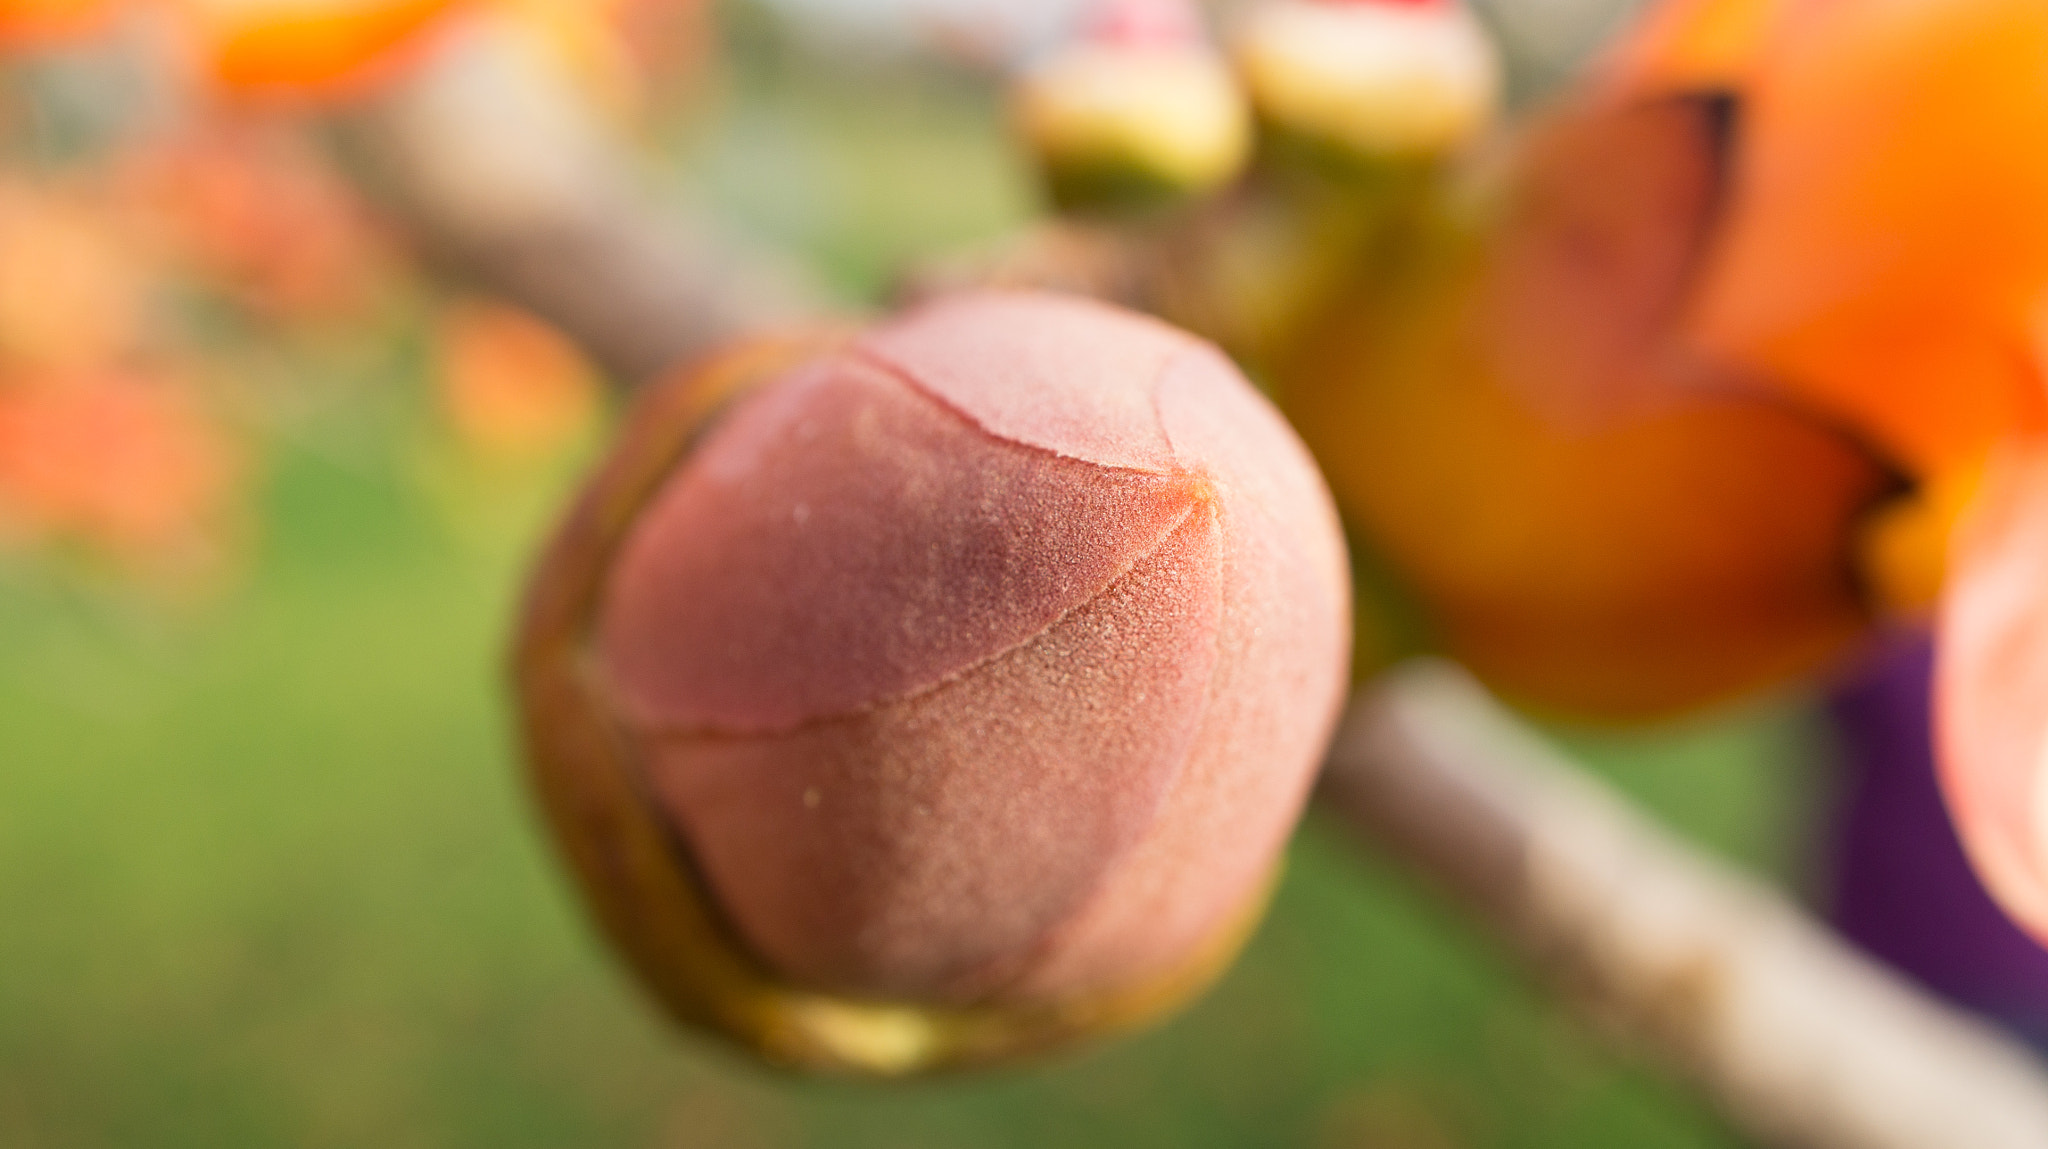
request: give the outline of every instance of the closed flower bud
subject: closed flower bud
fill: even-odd
[[[1498,57],[1479,24],[1458,0],[1270,0],[1251,11],[1237,38],[1237,57],[1250,97],[1262,120],[1284,134],[1329,150],[1367,160],[1409,160],[1440,155],[1472,139],[1494,113],[1501,84]]]
[[[1107,0],[1081,36],[1049,54],[1017,81],[1013,101],[1018,130],[1040,165],[1053,200],[1064,209],[1090,211],[1151,207],[1210,190],[1236,176],[1250,153],[1250,113],[1226,62],[1208,42],[1191,0]]]
[[[1347,678],[1348,574],[1333,511],[1313,464],[1279,417],[1214,349],[1165,325],[1086,301],[993,292],[944,300],[849,339],[823,338],[743,349],[652,395],[552,547],[537,576],[520,645],[518,677],[539,788],[555,827],[610,932],[670,1009],[781,1062],[817,1069],[889,1074],[990,1061],[1142,1021],[1194,994],[1224,967],[1254,920],[1327,738]]]

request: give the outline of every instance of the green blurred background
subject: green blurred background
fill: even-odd
[[[926,1084],[874,1087],[783,1079],[664,1026],[588,931],[525,801],[500,657],[525,562],[584,458],[507,468],[463,455],[427,399],[420,325],[401,299],[371,337],[273,347],[247,367],[266,407],[247,552],[230,585],[198,600],[166,600],[57,556],[12,554],[0,571],[0,1146],[712,1146],[1337,1146],[1379,1149],[1710,1147],[1738,1142],[1687,1093],[1590,1034],[1421,886],[1312,818],[1298,840],[1273,914],[1234,973],[1189,1013],[1148,1034],[1050,1065]],[[992,98],[966,78],[883,71],[756,44],[744,50],[707,115],[671,127],[674,189],[812,255],[848,298],[873,298],[902,259],[1001,231],[1033,210],[1029,185],[1002,143]],[[1798,706],[1782,701],[1655,736],[1563,735],[1573,749],[1685,833],[1741,863],[1797,882],[1821,749]]]

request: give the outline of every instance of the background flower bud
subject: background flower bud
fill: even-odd
[[[1355,158],[1382,160],[1425,158],[1448,152],[1475,137],[1495,111],[1502,84],[1496,51],[1478,22],[1458,0],[1270,0],[1253,8],[1239,30],[1235,54],[1253,104],[1264,121],[1285,134]]]
[[[1075,40],[1050,53],[1019,77],[1013,93],[1013,114],[1022,140],[1038,162],[1053,201],[1062,209],[1084,212],[1152,208],[1210,191],[1236,176],[1251,153],[1251,115],[1228,65],[1206,38],[1198,9],[1188,0],[1106,0],[1095,7],[1095,20]]]
[[[1326,490],[1292,432],[1217,351],[1167,326],[1100,305],[1048,295],[982,294],[942,301],[841,344],[710,371],[653,399],[558,541],[537,582],[521,653],[521,683],[542,792],[612,931],[674,1008],[786,1060],[877,1072],[986,1059],[1148,1016],[1207,983],[1242,938],[1307,789],[1343,692],[1349,634],[1345,556]],[[682,446],[713,391],[746,389],[687,452]]]

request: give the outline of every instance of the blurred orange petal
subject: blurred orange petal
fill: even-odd
[[[424,46],[422,33],[466,0],[179,0],[192,24],[209,72],[223,87],[238,93],[345,99],[377,87],[404,68]]]
[[[687,76],[698,69],[711,45],[711,0],[593,0],[589,7],[603,10],[621,44],[646,74],[670,77]],[[551,0],[556,3],[576,4],[577,0]]]
[[[69,379],[62,385],[0,387],[0,517],[14,522],[32,536],[78,539],[117,552],[137,553],[175,546],[204,531],[226,502],[238,469],[235,451],[225,433],[205,416],[189,391],[171,380],[134,374],[97,374]]]
[[[292,132],[216,122],[157,145],[133,158],[129,173],[132,193],[158,226],[171,250],[204,278],[268,318],[311,319],[347,314],[363,307],[388,268],[389,254],[365,207],[316,150]]]
[[[116,9],[111,0],[0,0],[0,48],[33,48],[69,42],[97,34],[107,26]]]
[[[1890,491],[1892,480],[1853,440],[1672,351],[1670,334],[1715,215],[1722,170],[1717,103],[1702,98],[1638,103],[1595,102],[1569,110],[1531,133],[1494,226],[1387,287],[1370,285],[1342,305],[1277,370],[1280,398],[1318,458],[1361,539],[1421,597],[1450,652],[1517,700],[1585,717],[1648,717],[1714,702],[1824,665],[1867,625],[1867,613],[1845,558],[1864,511]]]
[[[1937,473],[1971,461],[2015,430],[2048,424],[2038,362],[2048,283],[2048,65],[2048,6],[2037,0],[1858,0],[1800,6],[1752,78],[1739,123],[1742,156],[1726,229],[1702,286],[1691,326],[1700,347],[1774,380],[1800,402],[1851,424],[1915,473]]]
[[[1768,42],[1774,24],[1795,0],[1667,0],[1650,5],[1642,17],[1620,38],[1598,68],[1603,81],[1636,93],[1696,92],[1737,88],[1747,79]]]
[[[443,408],[462,439],[492,454],[516,457],[543,454],[571,443],[589,429],[600,407],[599,376],[586,358],[557,330],[524,311],[501,305],[471,304],[451,309],[438,331],[438,382]]]
[[[0,184],[0,305],[0,358],[44,366],[69,366],[111,360],[132,348],[141,335],[144,285],[139,263],[113,219],[77,198],[20,184]]]

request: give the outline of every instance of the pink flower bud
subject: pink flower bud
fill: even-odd
[[[1215,349],[1162,324],[1084,301],[1026,293],[956,297],[773,366],[718,367],[653,398],[554,546],[537,582],[521,647],[520,681],[542,794],[609,927],[672,1007],[786,1061],[888,1073],[991,1058],[1135,1021],[1187,997],[1222,969],[1258,909],[1329,732],[1347,676],[1348,576],[1333,509],[1311,461],[1282,421]],[[694,429],[706,392],[747,388],[707,429]]]

